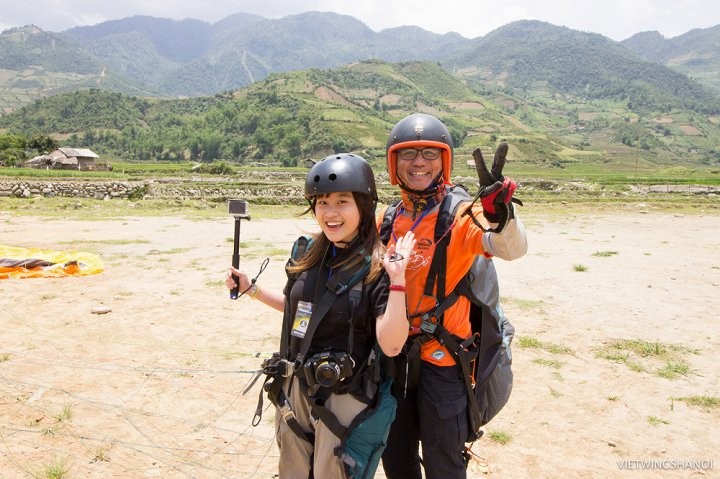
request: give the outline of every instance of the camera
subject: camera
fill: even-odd
[[[354,363],[350,355],[343,352],[338,353],[326,351],[314,355],[305,362],[304,369],[305,378],[309,386],[318,385],[322,387],[332,387],[344,379],[352,376]]]
[[[238,199],[228,199],[228,213],[236,218],[243,219],[251,219],[248,211],[248,206],[247,201]]]

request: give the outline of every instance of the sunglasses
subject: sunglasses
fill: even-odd
[[[398,158],[402,160],[415,160],[419,152],[422,156],[425,160],[435,160],[441,157],[441,150],[438,148],[424,148],[422,149],[402,149],[398,150]]]

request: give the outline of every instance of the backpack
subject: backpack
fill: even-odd
[[[391,425],[395,418],[397,406],[397,401],[391,392],[392,380],[390,376],[385,375],[379,385],[376,407],[366,409],[363,413],[357,416],[342,439],[341,445],[338,454],[343,462],[347,478],[372,479],[377,469],[382,455],[385,449]],[[380,365],[380,356],[375,359]]]
[[[311,406],[314,416],[319,418],[342,442],[334,453],[342,460],[346,477],[350,479],[371,479],[374,475],[387,442],[390,427],[395,417],[397,402],[391,392],[392,377],[386,374],[381,365],[383,354],[376,341],[366,363],[356,373],[357,377],[353,381],[364,381],[364,389],[369,398],[375,399],[347,427],[343,426],[331,412],[321,404],[315,403]],[[280,352],[263,362],[262,371],[266,376],[252,425],[257,425],[260,421],[262,410],[262,393],[266,392],[270,401],[280,409],[283,418],[296,435],[312,444],[315,438],[303,431],[295,418],[282,390],[283,380],[293,375],[298,366],[288,360],[288,344],[292,322],[286,320],[289,316],[287,310],[284,316]],[[313,237],[304,234],[294,242],[286,268],[288,279],[283,294],[288,295],[297,277],[288,271],[288,267],[292,265],[308,251],[313,243]],[[349,289],[348,295],[351,303],[358,305],[361,297],[363,271],[362,275],[355,275],[341,286],[341,290]],[[308,329],[308,336],[312,335],[312,329]]]
[[[466,442],[475,442],[482,434],[480,428],[489,422],[507,403],[512,389],[513,375],[511,367],[512,359],[510,346],[515,332],[514,327],[506,317],[499,303],[499,284],[493,261],[481,254],[476,257],[471,267],[454,289],[446,295],[445,286],[445,267],[447,260],[447,249],[455,216],[459,205],[474,200],[462,185],[456,185],[448,188],[448,194],[441,204],[434,233],[436,247],[425,287],[425,294],[436,294],[439,305],[422,317],[421,334],[413,338],[406,348],[408,352],[408,361],[419,360],[419,345],[432,338],[438,339],[453,357],[462,370],[468,394],[468,436]],[[459,338],[449,334],[442,324],[442,315],[461,295],[467,296],[471,303],[469,319],[471,326],[472,336],[468,339]],[[380,238],[386,245],[389,240],[395,215],[400,202],[396,201],[385,210],[380,228]],[[470,208],[466,213],[472,215]],[[438,322],[431,321],[434,316]]]

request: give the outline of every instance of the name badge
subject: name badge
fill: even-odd
[[[299,301],[293,324],[293,328],[290,335],[300,338],[304,338],[307,331],[309,322],[312,312],[313,305],[311,302]]]

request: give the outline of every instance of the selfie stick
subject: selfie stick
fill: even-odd
[[[251,220],[247,210],[247,202],[244,200],[232,200],[228,200],[229,214],[233,216],[235,220],[234,231],[234,238],[232,262],[232,266],[237,269],[239,266],[239,252],[240,224],[242,219]],[[232,277],[236,285],[230,292],[230,299],[234,300],[238,298],[239,288],[238,277],[233,274]]]

